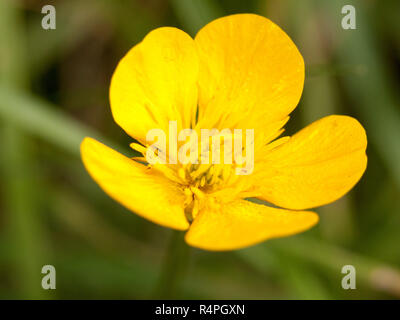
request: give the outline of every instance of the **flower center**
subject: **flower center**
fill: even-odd
[[[189,136],[189,141],[179,141],[176,146],[176,151],[170,154],[171,146],[174,151],[173,142],[169,141],[169,145],[158,147],[151,146],[147,147],[132,143],[131,147],[145,155],[150,147],[159,161],[153,162],[148,161],[148,169],[153,169],[163,174],[169,179],[173,181],[183,190],[185,197],[184,207],[186,216],[189,222],[193,221],[197,214],[206,206],[216,206],[221,200],[227,201],[246,190],[249,187],[244,184],[240,178],[249,169],[245,166],[254,162],[253,158],[247,158],[242,155],[247,150],[243,145],[243,138],[241,134],[233,133],[229,130],[221,131],[217,130],[200,141],[194,138],[199,136],[196,132],[192,132]],[[253,147],[252,143],[248,145],[246,140],[246,147]],[[254,155],[254,151],[249,154]]]
[[[220,187],[231,179],[235,177],[235,165],[231,164],[189,164],[181,167],[178,172],[180,178],[185,181],[189,185],[200,189],[204,191],[215,191],[216,188]]]
[[[235,165],[231,164],[220,164],[191,163],[183,165],[178,169],[178,176],[180,179],[186,197],[185,202],[185,213],[188,220],[190,222],[195,218],[198,213],[206,204],[209,205],[213,203],[212,193],[222,188],[227,184],[232,182],[237,177],[235,173]]]

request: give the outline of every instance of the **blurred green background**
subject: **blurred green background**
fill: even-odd
[[[0,298],[5,299],[87,299],[201,298],[206,299],[400,299],[400,112],[399,108],[400,56],[400,1],[282,0],[222,0],[98,0],[38,1],[0,0]],[[283,28],[298,46],[306,62],[306,82],[300,105],[292,115],[287,132],[292,133],[319,118],[333,113],[352,115],[359,120],[367,130],[369,165],[361,181],[347,196],[334,203],[316,210],[321,218],[319,225],[308,232],[290,238],[271,240],[250,248],[233,252],[215,253],[189,248],[182,242],[182,235],[151,223],[131,213],[105,195],[86,173],[79,157],[79,144],[84,136],[92,136],[124,152],[131,140],[112,120],[108,99],[108,89],[112,72],[121,57],[154,28],[167,25],[179,27],[192,35],[203,25],[217,17],[241,12],[253,12],[266,16]],[[41,267],[47,264],[54,265],[57,271],[57,290],[41,289]],[[57,30],[43,30],[41,9],[44,4],[53,4],[57,11]],[[341,7],[350,3],[356,7],[357,30],[343,30]],[[357,273],[357,290],[343,290],[341,268],[349,264],[355,266]]]

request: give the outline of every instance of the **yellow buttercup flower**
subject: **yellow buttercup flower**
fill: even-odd
[[[107,194],[132,211],[160,225],[180,230],[188,230],[185,237],[189,245],[209,250],[230,250],[245,247],[270,238],[288,236],[307,230],[318,222],[318,216],[314,212],[304,210],[329,203],[341,197],[355,185],[366,169],[367,159],[365,152],[367,143],[365,131],[358,121],[351,117],[334,115],[318,120],[291,137],[279,137],[290,114],[299,102],[304,84],[304,61],[298,50],[286,33],[268,19],[254,14],[238,14],[217,19],[200,30],[194,39],[179,29],[168,27],[159,28],[151,32],[121,60],[113,75],[110,90],[111,111],[115,120],[128,134],[139,142],[130,145],[145,155],[150,146],[146,138],[148,132],[156,127],[168,133],[170,121],[176,121],[177,130],[192,128],[198,131],[203,128],[214,129],[254,129],[254,171],[247,175],[236,175],[233,170],[239,164],[215,164],[145,163],[146,158],[129,158],[90,138],[85,138],[81,146],[82,159],[88,172]],[[250,197],[264,200],[275,205],[274,207],[247,201]]]

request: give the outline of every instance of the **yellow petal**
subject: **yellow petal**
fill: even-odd
[[[81,154],[84,165],[92,177],[109,196],[123,205],[130,210],[147,219],[155,223],[168,227],[181,230],[185,230],[189,226],[184,213],[184,195],[174,184],[162,176],[153,174],[147,170],[145,166],[134,161],[93,139],[89,138],[85,138],[81,145]]]
[[[199,113],[200,127],[255,129],[255,135],[262,133],[268,136],[275,134],[265,132],[266,126],[277,132],[279,128],[275,128],[271,123],[282,122],[296,106],[301,96],[304,80],[304,60],[295,45],[284,31],[268,19],[254,14],[237,14],[214,20],[199,31],[195,38],[200,62],[199,85]]]
[[[198,60],[193,39],[184,32],[178,29],[169,27],[157,28],[148,34],[141,43],[132,48],[120,62],[115,70],[110,87],[110,98],[112,113],[116,122],[131,136],[144,143],[148,130],[158,128],[162,129],[167,133],[169,120],[177,121],[178,130],[190,127],[196,116],[197,98]]]
[[[258,167],[263,172],[255,173],[256,181],[259,181],[262,198],[281,207],[300,210],[320,206],[335,201],[349,191],[359,180],[366,169],[367,159],[365,152],[367,144],[365,131],[359,122],[353,117],[332,115],[318,120],[297,133],[286,142],[269,152],[263,161]]]
[[[203,249],[216,251],[240,249],[263,241],[267,239],[292,235],[307,230],[318,222],[318,217],[314,212],[284,210],[257,204],[244,200],[238,200],[227,204],[213,210],[206,210],[200,213],[195,219],[185,237],[186,241],[189,245]]]

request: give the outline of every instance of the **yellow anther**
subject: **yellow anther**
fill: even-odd
[[[184,181],[186,181],[186,172],[184,168],[179,168],[178,171],[178,176]]]
[[[199,211],[199,202],[198,200],[194,200],[194,203],[192,213],[192,218],[195,219]]]
[[[185,196],[189,197],[192,196],[192,190],[191,192],[190,188],[185,188],[184,191]]]
[[[199,189],[195,187],[191,187],[190,189],[193,194],[200,200],[204,198],[204,193]]]
[[[142,154],[145,155],[147,150],[147,147],[141,145],[141,144],[136,143],[132,143],[131,142],[130,147],[136,151],[137,151]]]
[[[205,185],[206,181],[206,177],[204,176],[203,175],[200,181],[200,187],[206,186]]]

